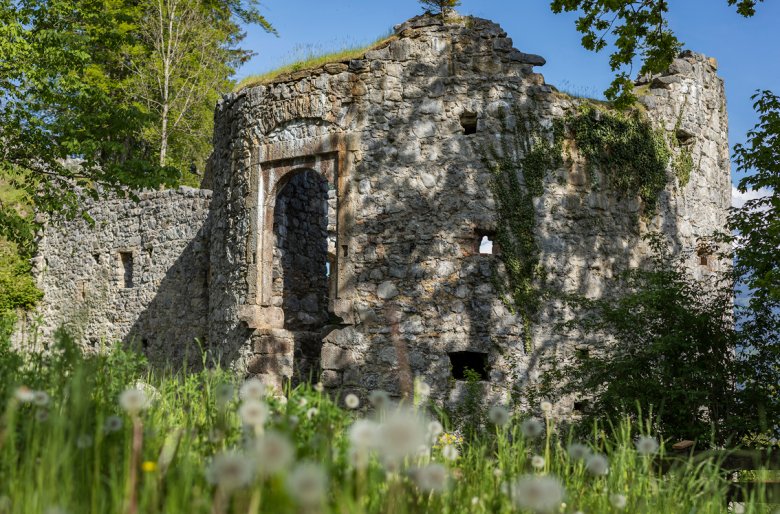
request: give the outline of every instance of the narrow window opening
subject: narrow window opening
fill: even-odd
[[[119,254],[121,267],[120,270],[120,286],[123,288],[133,288],[133,257],[132,252],[120,252]]]
[[[702,245],[698,248],[697,253],[698,258],[700,266],[709,266],[709,262],[710,252],[707,246]]]
[[[143,338],[141,342],[142,344],[142,349],[145,353],[149,348],[149,340],[145,338]]]
[[[471,135],[477,133],[477,123],[478,119],[477,114],[473,112],[466,111],[460,115],[460,122],[463,129],[465,135]]]
[[[485,381],[489,379],[488,354],[482,352],[463,351],[459,352],[452,352],[448,353],[452,369],[452,375],[455,380],[467,380],[466,371],[469,370],[476,372],[479,376],[479,380]]]
[[[706,255],[700,255],[700,265],[705,266],[709,265],[708,264],[708,256]]]
[[[479,242],[479,249],[478,247],[479,254],[486,255],[493,255],[494,251],[494,241],[490,239],[487,235],[484,235]]]
[[[330,277],[331,273],[331,265],[330,261],[327,261],[325,264],[325,275],[326,277]]]
[[[95,263],[99,264],[100,262],[100,255],[99,253],[95,253],[93,254],[93,258],[95,262]]]
[[[579,348],[575,350],[575,352],[576,358],[581,361],[584,360],[588,360],[590,357],[590,350],[586,348]]]
[[[574,412],[579,413],[583,413],[586,411],[587,407],[587,403],[584,401],[575,401],[573,405],[573,408]]]
[[[343,257],[347,257],[348,255],[348,247],[347,245],[343,245],[341,246],[342,250],[342,253]]]

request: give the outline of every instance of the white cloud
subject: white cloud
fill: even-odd
[[[745,193],[741,193],[735,186],[732,186],[732,206],[735,207],[740,208],[744,205],[746,201],[760,198],[771,195],[771,190],[768,188],[761,188],[757,190],[750,190]]]

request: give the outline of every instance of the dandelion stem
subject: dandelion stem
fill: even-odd
[[[140,460],[141,451],[143,442],[143,425],[139,416],[133,416],[133,436],[131,457],[129,475],[129,485],[128,483],[129,495],[127,510],[127,514],[137,514],[137,476]]]

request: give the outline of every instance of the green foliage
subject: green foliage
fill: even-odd
[[[663,131],[653,128],[652,124],[637,110],[625,113],[602,110],[588,103],[583,103],[579,111],[566,117],[565,122],[580,152],[587,159],[587,166],[592,181],[595,167],[605,174],[610,189],[631,196],[637,196],[643,200],[647,212],[652,212],[655,208],[658,196],[667,183],[667,168],[671,155]]]
[[[494,176],[491,187],[497,205],[498,217],[496,231],[496,242],[500,250],[499,256],[505,268],[509,287],[500,280],[494,281],[497,288],[509,302],[509,306],[527,318],[535,314],[541,299],[535,283],[541,276],[539,268],[539,249],[534,233],[536,219],[533,198],[541,196],[544,191],[544,179],[546,174],[562,165],[562,126],[556,123],[551,137],[544,133],[537,120],[529,118],[517,109],[513,114],[516,119],[516,125],[512,131],[512,137],[500,141],[500,148],[490,147],[483,151],[483,160]]]
[[[483,432],[487,411],[484,401],[484,389],[480,374],[474,370],[467,368],[464,371],[465,383],[463,394],[451,418],[456,421],[459,426],[464,433],[467,439],[475,439],[485,433]]]
[[[37,288],[30,273],[30,267],[29,262],[20,256],[14,244],[0,239],[0,340],[5,336],[10,336],[16,316],[16,311],[20,309],[31,309],[43,294]]]
[[[741,339],[734,327],[732,309],[732,283],[702,283],[693,278],[680,257],[674,257],[658,235],[649,240],[655,254],[648,270],[629,270],[622,278],[621,286],[626,293],[613,297],[596,300],[575,299],[573,303],[582,314],[564,327],[585,335],[586,341],[593,341],[588,352],[580,352],[546,376],[545,388],[555,394],[576,395],[591,402],[586,419],[611,419],[638,405],[642,412],[653,412],[657,417],[657,429],[665,438],[711,440],[718,444],[736,440],[758,429],[757,418],[744,401],[744,390],[735,386],[744,382],[746,370],[742,354],[737,353]]]
[[[460,5],[461,0],[419,0],[420,3],[427,12],[443,16],[445,16],[452,12],[456,7]]]
[[[610,56],[610,67],[617,75],[605,93],[608,99],[614,101],[617,107],[624,108],[631,106],[635,100],[633,79],[628,75],[636,58],[642,57],[641,75],[665,72],[683,45],[669,29],[667,24],[668,0],[652,0],[640,2],[633,0],[551,0],[552,12],[581,12],[575,27],[582,35],[582,46],[597,53],[607,47],[611,38],[614,47]],[[728,0],[728,5],[737,5],[737,13],[748,18],[755,14],[755,6],[760,0]]]
[[[266,512],[284,514],[308,511],[295,503],[302,490],[288,487],[290,475],[286,469],[267,479],[257,477],[225,498],[206,478],[206,470],[215,455],[232,449],[263,465],[252,453],[257,434],[241,424],[235,392],[236,377],[218,367],[193,373],[151,371],[142,357],[118,347],[102,355],[81,356],[63,333],[48,352],[20,355],[0,344],[0,415],[0,507],[15,514],[61,510],[69,512],[127,512],[132,490],[136,492],[137,512],[179,514]],[[609,474],[601,476],[588,475],[583,461],[572,458],[565,449],[573,440],[551,420],[546,421],[546,434],[536,438],[525,437],[515,417],[507,424],[466,442],[452,432],[439,439],[457,447],[460,455],[446,461],[440,445],[433,446],[431,454],[409,457],[390,473],[372,451],[364,468],[354,468],[348,428],[361,417],[381,424],[386,415],[342,410],[328,396],[305,385],[265,399],[271,414],[264,428],[290,439],[296,461],[316,462],[327,475],[329,493],[316,512],[346,514],[447,512],[452,514],[529,512],[518,508],[501,485],[536,476],[558,477],[566,491],[566,511],[611,512],[610,494],[625,494],[629,512],[690,512],[718,514],[725,510],[728,483],[714,460],[697,461],[677,457],[675,466],[662,475],[656,459],[666,458],[663,440],[657,457],[640,455],[635,449],[636,425],[622,420],[608,438],[598,425],[587,436],[588,450],[609,458]],[[122,390],[139,385],[154,400],[136,421],[122,411],[117,400]],[[418,469],[435,463],[443,466],[450,486],[439,492],[428,493],[416,485]],[[755,492],[744,503],[747,513],[764,514],[772,511]],[[15,394],[20,384],[49,395],[31,402],[20,401]],[[543,468],[537,470],[531,466],[530,455],[544,456]],[[129,487],[131,467],[139,476],[134,488]],[[133,451],[134,431],[140,435],[138,449]],[[137,454],[137,468],[131,464]]]

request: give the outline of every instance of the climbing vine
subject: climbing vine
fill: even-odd
[[[540,297],[533,284],[542,276],[539,266],[540,251],[534,234],[535,222],[535,210],[533,198],[541,196],[544,190],[544,179],[547,173],[563,165],[561,155],[563,135],[563,125],[559,122],[555,124],[551,134],[544,130],[536,119],[515,110],[516,127],[512,131],[504,130],[503,133],[511,133],[512,137],[499,140],[499,147],[490,147],[482,155],[493,176],[491,186],[497,206],[498,217],[495,237],[506,272],[508,284],[494,276],[495,286],[505,299],[508,306],[522,315],[526,323],[539,307]],[[505,118],[501,123],[507,125]]]
[[[589,103],[583,103],[576,112],[565,117],[565,124],[576,144],[578,150],[586,158],[586,168],[592,182],[595,177],[594,169],[598,168],[604,174],[610,189],[626,195],[637,195],[643,200],[647,212],[653,212],[660,193],[667,183],[667,168],[672,156],[664,131],[654,128],[639,110],[628,112],[608,111],[596,107]]]

